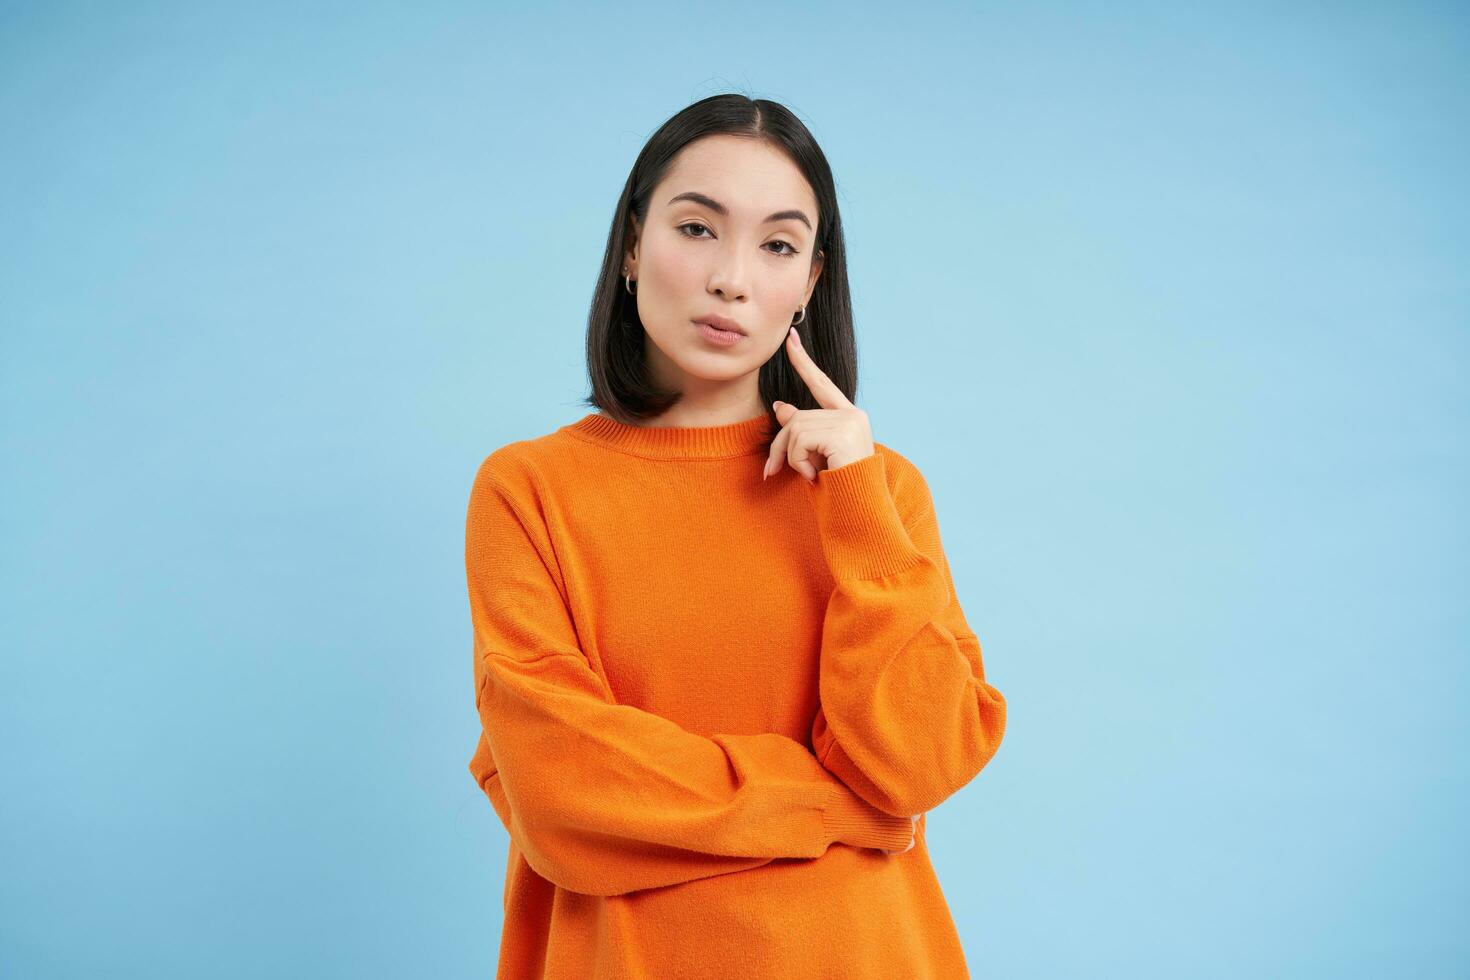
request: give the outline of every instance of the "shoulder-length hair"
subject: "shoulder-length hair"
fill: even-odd
[[[679,400],[681,392],[659,389],[645,368],[644,331],[633,296],[627,292],[621,271],[632,229],[633,216],[645,228],[650,196],[679,150],[706,135],[727,134],[759,139],[783,151],[798,167],[813,190],[819,208],[813,256],[822,252],[823,267],[798,328],[806,351],[849,400],[855,401],[857,382],[856,350],[841,220],[828,160],[805,125],[781,103],[735,94],[719,94],[696,102],[671,117],[652,135],[636,159],[616,207],[589,315],[586,350],[591,392],[583,401],[628,424],[659,415]],[[771,439],[780,430],[770,405],[778,399],[804,409],[820,407],[788,359],[784,343],[759,370],[759,390],[770,419]]]

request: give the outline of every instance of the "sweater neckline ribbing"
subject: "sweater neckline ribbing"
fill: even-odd
[[[562,430],[574,436],[627,454],[662,459],[715,459],[763,452],[768,434],[768,416],[764,413],[737,422],[713,426],[644,426],[625,423],[599,413],[592,413],[573,423],[563,426]]]

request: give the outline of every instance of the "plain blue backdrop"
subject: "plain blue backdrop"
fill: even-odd
[[[831,160],[844,212],[866,408],[878,439],[914,458],[930,480],[960,595],[1010,713],[1004,745],[975,781],[929,816],[929,844],[976,977],[1456,977],[1470,970],[1467,730],[1470,270],[1470,15],[1463,3],[1109,4],[261,4],[0,4],[0,448],[3,452],[0,702],[0,974],[9,977],[488,977],[494,973],[507,836],[466,769],[477,735],[463,561],[464,513],[475,468],[490,450],[582,417],[585,318],[618,193],[645,138],[684,104],[727,90],[784,102],[808,124]]]

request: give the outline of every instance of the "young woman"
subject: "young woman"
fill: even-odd
[[[1007,717],[1004,697],[985,680],[980,646],[957,601],[926,480],[911,461],[872,438],[869,416],[855,405],[856,359],[841,224],[830,167],[808,130],[781,104],[724,94],[695,103],[663,124],[637,158],[615,212],[586,337],[594,413],[540,437],[506,444],[480,463],[467,513],[466,565],[474,634],[474,681],[482,734],[469,768],[510,835],[499,978],[955,978],[969,973],[923,838],[924,814],[967,784],[997,752]]]

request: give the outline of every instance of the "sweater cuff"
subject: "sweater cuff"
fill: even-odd
[[[916,829],[913,819],[907,816],[893,816],[878,809],[844,786],[832,786],[828,793],[823,813],[827,836],[831,841],[856,846],[902,851],[914,840]]]
[[[809,484],[824,553],[835,580],[870,578],[886,575],[918,563],[923,556],[912,543],[888,488],[883,457],[876,452],[836,468],[818,471],[816,483]]]

